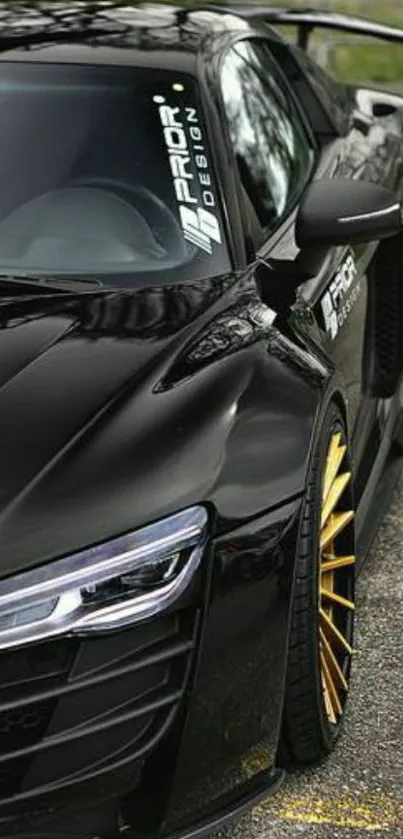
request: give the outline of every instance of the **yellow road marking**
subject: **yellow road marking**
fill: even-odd
[[[286,792],[275,797],[266,799],[254,808],[254,812],[267,815],[269,813],[272,818],[288,821],[296,821],[307,824],[325,824],[333,827],[352,828],[360,828],[369,831],[376,831],[389,830],[393,828],[403,827],[403,803],[398,802],[386,793],[372,791],[365,793],[358,793],[333,794],[327,798],[318,797],[308,794],[296,796]]]
[[[262,742],[254,747],[244,755],[241,763],[243,772],[245,779],[250,779],[260,772],[269,770],[273,764],[273,758],[272,749],[270,750],[265,743]]]

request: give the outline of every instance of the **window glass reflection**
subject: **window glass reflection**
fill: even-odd
[[[295,105],[264,42],[240,41],[227,55],[223,64],[221,81],[230,134],[239,168],[243,185],[263,227],[273,229],[296,199],[309,176],[312,167],[313,153]]]

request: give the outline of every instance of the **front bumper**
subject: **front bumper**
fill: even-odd
[[[33,817],[40,823],[47,813],[70,806],[77,795],[89,801],[123,795],[138,783],[143,766],[151,752],[155,753],[174,720],[188,684],[192,655],[195,648],[199,614],[194,607],[187,607],[121,633],[90,640],[63,639],[2,655],[2,698],[0,714],[0,819],[5,822],[18,820],[22,826]]]
[[[115,839],[124,824],[123,839],[142,837],[196,838],[215,828],[278,786],[282,773],[273,769],[281,715],[291,594],[300,504],[299,498],[217,539],[213,549],[208,551],[189,588],[167,613],[120,632],[88,639],[69,638],[2,653],[0,671],[0,836],[23,837],[29,829],[49,839],[55,839],[58,834],[111,837]]]
[[[234,803],[222,801],[221,807],[212,814],[206,817],[189,828],[181,830],[164,837],[162,839],[199,839],[221,828],[241,816],[244,811],[256,805],[269,794],[274,794],[282,783],[285,773],[279,769],[275,769],[264,777],[260,778],[258,783],[254,782],[250,789],[245,791],[243,795]],[[74,833],[62,834],[56,833],[52,829],[51,832],[30,834],[18,834],[18,839],[94,839],[94,835],[86,835]],[[117,833],[104,837],[104,839],[138,839],[138,833],[123,829]],[[15,834],[4,837],[2,839],[15,839]]]

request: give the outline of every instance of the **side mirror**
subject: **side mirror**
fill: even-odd
[[[392,192],[381,186],[362,180],[335,178],[337,179],[320,179],[312,182],[300,206],[296,221],[296,243],[301,250],[318,246],[354,244],[375,241],[395,235],[403,230],[403,211],[400,202]]]

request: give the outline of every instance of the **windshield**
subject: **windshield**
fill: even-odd
[[[1,188],[0,193],[0,274],[31,275],[58,275],[103,277],[126,286],[146,281],[150,283],[191,279],[224,273],[229,267],[216,186],[195,81],[190,77],[165,71],[91,66],[0,62],[0,105],[2,117],[0,131]]]

